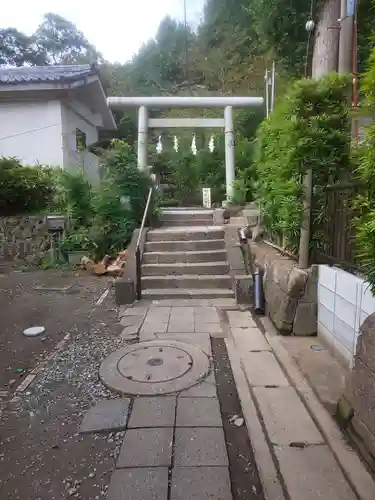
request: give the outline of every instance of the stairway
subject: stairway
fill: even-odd
[[[234,296],[231,286],[231,281],[226,253],[223,228],[212,225],[212,210],[196,209],[167,209],[162,212],[163,228],[148,231],[142,263],[142,297],[150,299],[173,298],[228,298]]]

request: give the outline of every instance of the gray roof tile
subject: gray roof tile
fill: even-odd
[[[96,65],[86,64],[82,65],[44,66],[24,67],[12,67],[10,68],[0,67],[0,85],[36,83],[51,83],[55,82],[68,83],[76,81],[83,77],[98,74],[98,70]]]

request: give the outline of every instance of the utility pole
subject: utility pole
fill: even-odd
[[[339,53],[338,68],[338,73],[352,73],[353,67],[353,43],[354,21],[354,12],[355,0],[341,0],[340,17]]]

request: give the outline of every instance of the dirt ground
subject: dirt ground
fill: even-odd
[[[0,273],[0,326],[0,500],[26,499],[37,500],[75,498],[95,500],[105,498],[108,484],[123,433],[78,435],[78,430],[85,410],[101,399],[116,397],[98,381],[98,365],[107,353],[121,346],[124,341],[118,338],[121,328],[117,321],[116,310],[111,293],[101,306],[95,303],[108,286],[106,278],[99,279],[74,271],[61,271],[57,270],[22,272],[1,268]],[[29,387],[21,393],[16,392],[17,387],[33,368],[41,366],[41,362],[53,353],[53,357],[48,361]],[[37,325],[46,327],[46,333],[42,337],[28,338],[23,335],[23,329]]]

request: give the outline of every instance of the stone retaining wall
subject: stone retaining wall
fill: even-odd
[[[13,217],[0,217],[0,259],[9,260],[24,259],[32,263],[38,261],[45,251],[49,249],[50,245],[51,236],[48,232],[47,227],[47,218],[43,216],[15,216]]]
[[[282,255],[275,249],[263,242],[257,243],[252,242],[249,247],[256,264],[264,270],[264,288],[267,313],[277,329],[281,334],[302,336],[315,335],[317,331],[317,300],[318,266],[313,266],[306,270],[299,269],[296,262],[290,258]]]
[[[362,455],[375,474],[375,313],[367,317],[360,329],[360,334],[358,338],[354,366],[347,379],[346,390],[338,405],[338,417],[340,421],[347,429],[351,438],[353,439]]]

